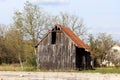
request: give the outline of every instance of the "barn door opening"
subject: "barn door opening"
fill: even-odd
[[[56,32],[52,32],[51,35],[52,33],[51,38],[51,44],[56,44]]]
[[[85,59],[84,53],[84,49],[82,48],[80,48],[76,47],[76,69],[81,70],[79,69],[84,69]]]

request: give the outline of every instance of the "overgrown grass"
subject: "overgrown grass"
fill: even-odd
[[[44,70],[37,70],[36,67],[34,67],[29,65],[27,66],[23,66],[24,70],[23,71],[30,71],[39,72],[37,71],[42,72],[76,72],[80,73],[78,72],[89,73],[120,73],[120,68],[97,68],[94,70],[80,70],[82,71],[72,70],[65,71],[63,70],[54,70],[56,71],[48,70],[50,71]],[[11,65],[7,64],[3,64],[1,65],[0,66],[0,71],[22,71],[21,67],[19,64],[9,64]]]
[[[22,69],[20,65],[18,64],[4,64],[0,65],[0,71],[37,71],[38,70],[34,67],[30,66],[23,66],[23,70]]]

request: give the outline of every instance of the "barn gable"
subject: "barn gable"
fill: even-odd
[[[85,44],[80,38],[76,36],[74,32],[72,31],[67,27],[62,25],[56,24],[54,28],[50,31],[48,31],[48,32],[45,36],[37,45],[37,46],[44,40],[45,40],[46,37],[52,32],[54,33],[52,35],[53,37],[50,41],[52,40],[51,44],[52,43],[56,42],[55,41],[56,36],[55,32],[57,31],[58,32],[64,32],[64,33],[68,38],[72,40],[75,45],[80,48],[88,49],[89,48],[88,45]]]

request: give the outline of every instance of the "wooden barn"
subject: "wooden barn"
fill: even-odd
[[[58,24],[50,31],[48,31],[48,32],[43,38],[36,46],[37,50],[37,60],[38,68],[42,70],[72,70],[79,69],[77,70],[84,69],[91,69],[91,58],[90,53],[87,49],[89,48],[83,41],[79,39],[80,38],[76,36],[75,33],[74,33],[67,27],[66,27]]]

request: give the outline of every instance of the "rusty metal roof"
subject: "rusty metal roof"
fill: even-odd
[[[82,48],[89,48],[88,45],[85,44],[79,37],[75,35],[75,33],[67,27],[62,25],[57,24],[54,26],[60,27],[65,33],[66,34],[67,34],[70,39],[71,37],[71,39],[75,44],[77,47]]]

